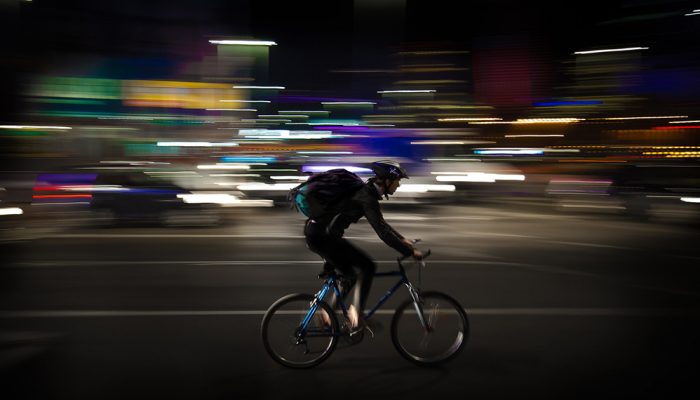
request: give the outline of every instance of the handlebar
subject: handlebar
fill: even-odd
[[[430,248],[429,250],[426,251],[420,259],[416,259],[419,261],[425,260],[426,258],[430,256],[431,252]],[[409,258],[412,258],[412,255],[407,255],[409,256],[401,256],[397,258],[397,261],[400,263],[405,260]]]

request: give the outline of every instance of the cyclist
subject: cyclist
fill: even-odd
[[[353,301],[348,310],[352,334],[365,328],[359,310],[364,310],[376,268],[375,263],[362,251],[343,238],[344,230],[363,217],[367,219],[381,240],[405,256],[411,256],[418,259],[422,258],[422,253],[413,247],[412,243],[401,235],[384,220],[379,203],[382,196],[387,198],[395,193],[400,184],[400,179],[408,179],[408,175],[398,162],[390,160],[383,160],[372,163],[372,169],[375,175],[366,182],[357,192],[335,204],[323,217],[306,220],[304,232],[308,248],[326,260],[325,268],[337,268],[345,276],[356,282]],[[355,268],[360,270],[359,277],[355,272]],[[347,287],[345,293],[352,289]],[[328,315],[325,319],[329,323]]]

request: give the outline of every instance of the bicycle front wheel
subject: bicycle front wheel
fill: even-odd
[[[420,307],[416,306],[411,299],[399,305],[392,320],[391,331],[392,342],[401,355],[412,362],[422,365],[432,365],[444,362],[455,357],[464,346],[468,338],[469,328],[468,320],[465,312],[461,305],[454,299],[444,294],[436,292],[423,292],[421,296]],[[422,311],[427,328],[423,326],[418,315],[418,307]]]
[[[269,355],[277,362],[287,367],[294,368],[308,368],[318,365],[330,356],[337,343],[339,329],[337,318],[329,305],[323,301],[317,302],[317,307],[312,313],[311,306],[315,298],[309,294],[292,294],[281,298],[270,307],[264,316],[261,327],[262,340]],[[305,320],[308,320],[305,329],[303,325]]]

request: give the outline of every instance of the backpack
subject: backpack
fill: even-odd
[[[302,213],[309,218],[316,219],[328,213],[331,207],[343,199],[353,195],[357,191],[364,186],[364,181],[357,175],[344,169],[334,169],[323,172],[314,174],[305,182],[295,187],[290,190],[287,198],[291,201],[291,206]]]

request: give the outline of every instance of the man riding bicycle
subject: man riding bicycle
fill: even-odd
[[[407,173],[397,162],[389,160],[372,162],[372,169],[375,175],[366,182],[364,186],[353,194],[333,205],[324,216],[314,219],[309,218],[306,222],[304,232],[308,248],[326,260],[326,268],[337,268],[345,277],[356,279],[354,299],[348,311],[352,332],[361,330],[364,326],[361,316],[367,301],[376,267],[375,263],[362,251],[343,238],[344,231],[351,223],[355,223],[364,216],[382,241],[405,256],[411,256],[418,259],[422,258],[422,253],[413,247],[411,242],[403,237],[384,220],[379,203],[382,196],[387,198],[395,193],[400,184],[400,179],[408,179]],[[355,272],[355,268],[361,270],[358,277]]]

